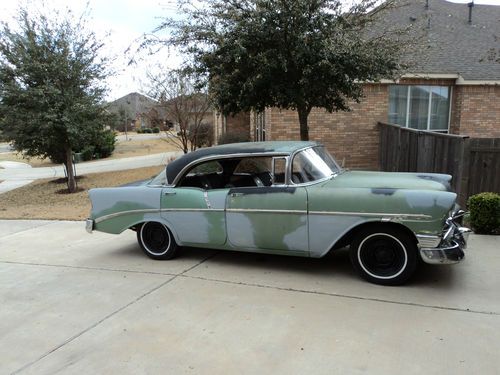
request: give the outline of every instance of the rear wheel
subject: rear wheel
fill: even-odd
[[[351,261],[354,267],[363,278],[373,283],[384,285],[399,285],[405,283],[414,273],[416,269],[418,260],[417,247],[415,241],[408,235],[404,232],[395,228],[383,226],[374,226],[360,231],[351,245],[350,252]]]
[[[164,224],[157,222],[146,222],[141,226],[137,232],[137,238],[140,246],[146,255],[151,258],[157,260],[167,260],[173,258],[176,254],[178,247],[169,229]]]

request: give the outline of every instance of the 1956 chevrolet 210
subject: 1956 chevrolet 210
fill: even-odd
[[[86,224],[87,232],[98,231],[117,234],[127,229],[136,231],[139,244],[146,255],[154,259],[171,259],[181,246],[257,252],[320,258],[331,251],[350,245],[350,256],[353,266],[362,277],[373,283],[388,285],[402,284],[414,274],[420,261],[433,264],[457,263],[462,260],[470,231],[458,224],[463,213],[456,204],[456,194],[450,191],[451,176],[442,174],[365,172],[343,170],[321,144],[313,142],[261,142],[233,144],[201,149],[187,154],[168,164],[165,171],[149,181],[121,187],[92,189],[89,193],[92,203],[91,215]]]

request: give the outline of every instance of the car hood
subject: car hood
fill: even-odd
[[[352,171],[346,171],[326,182],[325,186],[341,188],[368,188],[380,190],[380,193],[384,194],[384,190],[402,189],[423,190],[451,191],[450,183],[452,176],[444,174],[422,173],[381,172]]]

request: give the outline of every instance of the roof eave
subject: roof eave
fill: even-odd
[[[390,84],[399,83],[403,79],[417,79],[434,80],[432,79],[455,80],[455,85],[494,85],[492,86],[500,85],[500,80],[474,80],[464,79],[460,74],[456,73],[406,73],[399,78],[395,80],[385,79],[380,80],[379,83],[386,84]]]

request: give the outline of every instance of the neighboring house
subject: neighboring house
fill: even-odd
[[[345,160],[346,167],[354,168],[379,169],[378,150],[379,137],[378,122],[390,122],[411,128],[479,137],[500,137],[500,6],[483,5],[475,4],[472,8],[465,4],[450,3],[444,0],[414,0],[406,6],[394,9],[383,21],[403,27],[412,25],[411,29],[424,35],[425,46],[417,47],[406,56],[406,60],[411,63],[411,69],[398,81],[383,81],[379,83],[364,84],[364,99],[359,103],[351,103],[351,112],[328,113],[322,109],[314,108],[309,117],[310,139],[323,142],[339,161]],[[249,116],[244,128],[254,140],[280,140],[299,139],[298,117],[295,111],[268,108],[261,114]],[[224,126],[220,126],[218,131],[231,131],[230,120]],[[238,129],[243,128],[240,122]]]
[[[123,123],[127,122],[128,129],[149,128],[155,126],[158,119],[161,116],[156,108],[158,104],[156,100],[145,95],[135,92],[133,92],[122,97],[108,104],[108,110],[113,113],[115,113],[119,116],[121,116],[120,111],[124,116]],[[120,124],[119,130],[124,130],[124,125]]]

